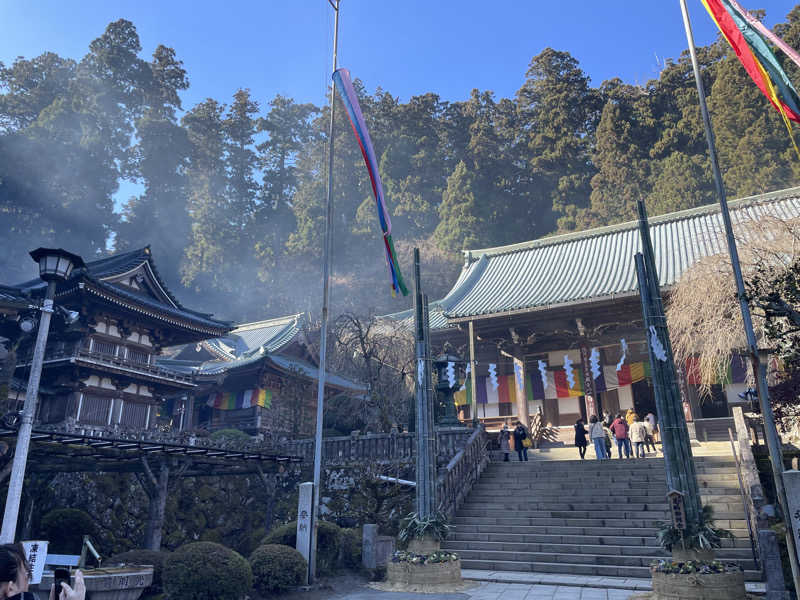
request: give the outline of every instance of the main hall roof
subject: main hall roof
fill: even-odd
[[[633,255],[641,250],[637,221],[549,237],[512,245],[464,251],[465,264],[454,286],[443,299],[430,303],[430,329],[443,329],[457,322],[627,296],[638,293]],[[689,267],[704,257],[726,252],[725,237],[719,205],[715,204],[649,218],[650,229],[661,287],[674,286]],[[728,202],[733,225],[768,216],[786,220],[800,217],[800,187]],[[405,322],[413,316],[410,310],[387,317]]]

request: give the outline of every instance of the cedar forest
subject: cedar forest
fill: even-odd
[[[235,321],[253,320],[320,309],[329,108],[297,103],[288,97],[254,98],[244,85],[229,98],[209,99],[192,107],[181,107],[180,94],[191,81],[174,49],[160,45],[149,58],[143,56],[134,23],[121,20],[111,23],[79,61],[49,53],[0,66],[0,225],[6,245],[0,259],[2,283],[12,284],[36,276],[27,252],[40,245],[64,247],[89,259],[150,244],[162,276],[186,305]],[[644,198],[652,215],[713,203],[715,196],[689,54],[665,62],[658,78],[638,86],[614,78],[595,87],[568,51],[547,48],[532,58],[515,98],[496,98],[492,91],[475,89],[466,101],[445,101],[432,91],[404,102],[381,89],[370,93],[361,81],[355,83],[378,158],[402,268],[409,280],[411,247],[422,248],[424,285],[431,298],[440,297],[452,285],[461,263],[460,250],[515,243],[543,236],[634,219],[636,199]],[[782,120],[750,80],[723,39],[698,50],[727,193],[734,198],[790,187],[800,182],[800,165]],[[405,309],[410,301],[392,301],[370,183],[343,109],[337,107],[335,133],[333,311],[383,312]],[[800,48],[800,4],[774,29],[789,45]],[[143,191],[115,210],[113,196],[122,180],[137,182]],[[800,72],[788,59],[783,65],[792,80],[800,83]]]

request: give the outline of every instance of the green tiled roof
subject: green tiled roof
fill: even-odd
[[[634,294],[638,291],[633,256],[641,250],[637,221],[621,224],[540,239],[515,245],[466,251],[466,263],[459,281],[472,281],[468,289],[458,282],[448,296],[441,301],[444,315],[448,319],[458,319],[528,310]],[[649,219],[650,229],[661,287],[674,285],[688,268],[702,258],[727,251],[719,206],[715,204],[659,216]],[[800,187],[729,202],[733,225],[767,216],[788,219],[800,217]]]

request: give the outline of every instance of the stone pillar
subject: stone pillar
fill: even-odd
[[[758,533],[758,543],[764,577],[766,584],[766,600],[786,600],[788,595],[786,591],[779,550],[776,533],[771,530],[760,530]]]
[[[366,524],[363,526],[362,539],[362,563],[365,568],[370,569],[376,569],[376,555],[378,531],[378,526],[375,524]]]
[[[796,548],[800,548],[800,471],[794,470],[785,470],[783,474],[784,485],[788,502],[787,529],[791,529]],[[790,535],[789,530],[786,535]]]
[[[296,548],[308,562],[310,555],[312,524],[311,516],[312,512],[313,488],[313,482],[305,482],[300,484],[299,488],[297,528],[296,535]],[[308,585],[308,570],[304,579],[304,584]]]

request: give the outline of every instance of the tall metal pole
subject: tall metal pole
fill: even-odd
[[[49,280],[46,295],[42,308],[37,336],[26,393],[23,411],[13,461],[0,536],[0,544],[13,543],[15,540],[17,523],[28,454],[32,430],[37,404],[41,373],[50,324],[57,281]]]
[[[761,370],[757,345],[750,311],[746,296],[742,273],[722,179],[718,163],[713,132],[706,102],[704,90],[696,55],[695,46],[686,1],[680,0],[682,13],[700,104],[717,194],[719,199],[729,253],[735,278],[738,299],[742,316],[754,379],[757,384],[760,408],[764,420],[765,436],[769,450],[771,466],[776,489],[777,499],[787,523],[789,518],[788,506],[783,480],[783,464],[781,440],[778,434],[769,400],[765,371]],[[800,570],[792,536],[787,534],[786,541],[795,589],[800,591]]]
[[[326,198],[326,220],[323,267],[323,302],[322,306],[319,363],[316,419],[313,488],[312,532],[309,554],[309,583],[314,582],[316,575],[316,568],[321,468],[322,454],[323,408],[325,383],[327,338],[329,303],[329,289],[332,237],[333,194],[335,93],[335,86],[331,83],[328,158],[328,178]],[[339,10],[339,0],[328,0],[335,12],[333,51],[333,73],[337,68]]]

